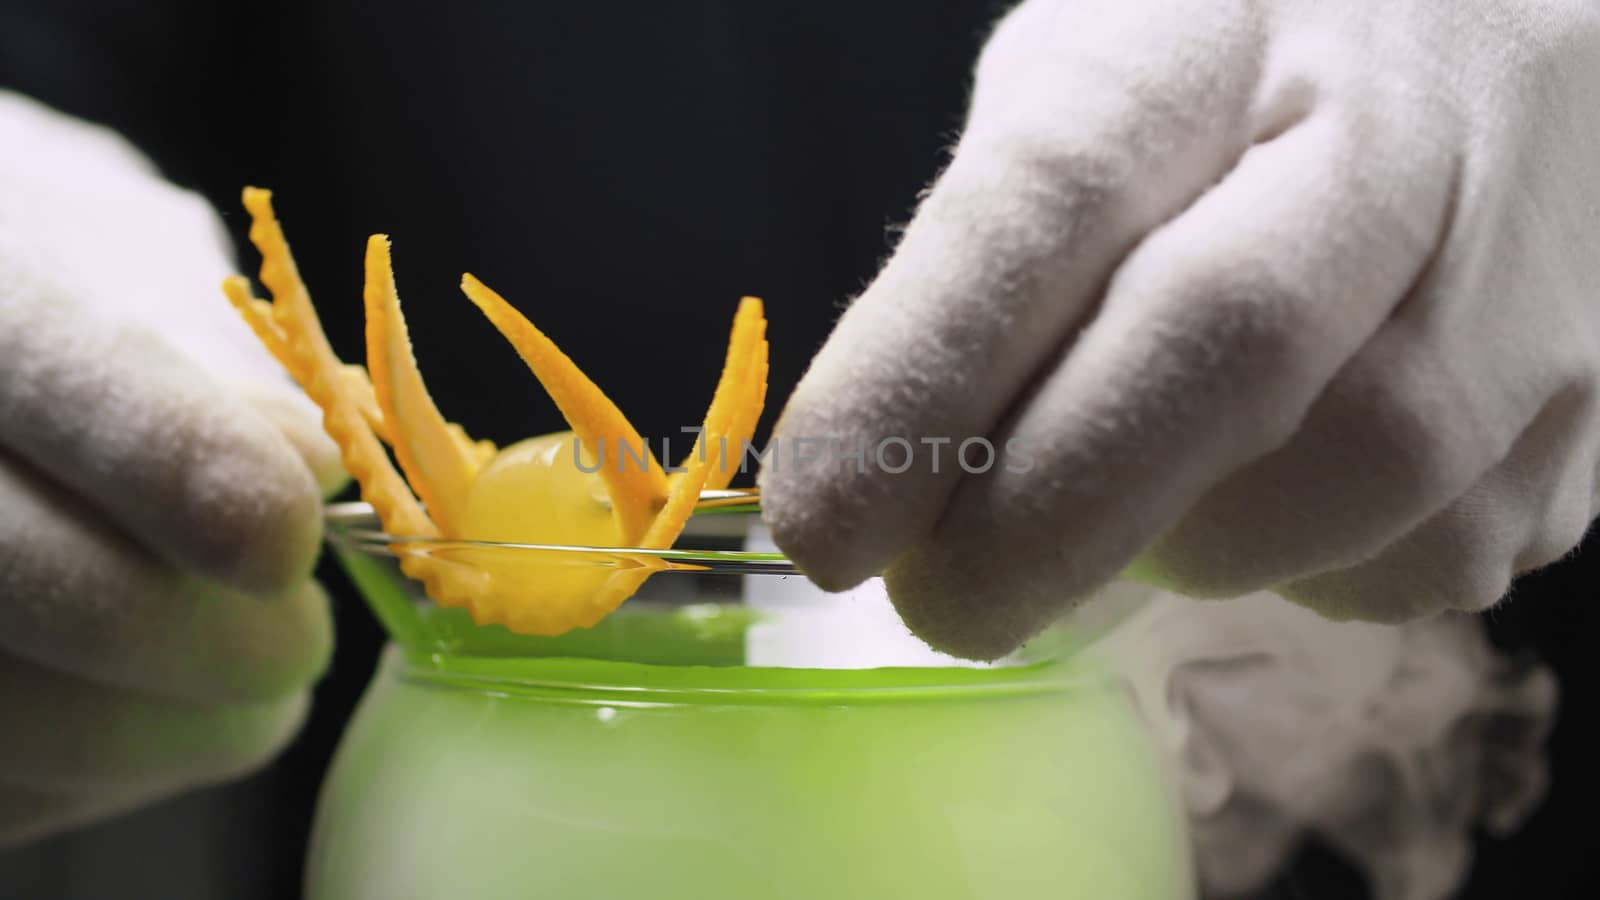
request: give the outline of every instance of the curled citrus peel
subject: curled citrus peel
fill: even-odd
[[[672,475],[667,500],[639,543],[642,547],[654,549],[668,548],[687,523],[702,490],[710,483],[713,472],[729,478],[738,466],[730,458],[737,451],[729,445],[733,427],[747,421],[747,405],[764,397],[767,351],[762,304],[757,298],[742,299],[736,314],[724,367],[697,441],[683,464],[685,471]],[[754,386],[757,379],[761,382],[759,390]]]
[[[401,314],[387,236],[373,235],[368,242],[365,263],[365,302],[367,365],[383,421],[393,424],[389,442],[407,480],[444,536],[462,537],[462,504],[481,464],[477,455],[457,440],[426,389],[416,363],[406,323]]]
[[[249,238],[262,255],[261,278],[273,300],[256,299],[242,277],[227,278],[223,292],[271,353],[323,411],[325,430],[339,447],[343,463],[400,551],[401,568],[442,605],[467,607],[478,624],[501,623],[517,633],[553,635],[592,625],[631,596],[651,573],[666,565],[656,556],[621,553],[597,556],[576,551],[503,549],[489,542],[599,547],[670,548],[685,526],[703,488],[725,488],[737,471],[765,400],[768,352],[762,303],[745,297],[735,317],[726,361],[699,439],[680,469],[669,476],[616,405],[561,351],[510,304],[469,274],[461,288],[522,356],[573,429],[498,448],[445,420],[425,388],[400,307],[387,237],[375,235],[368,242],[365,270],[367,368],[343,364],[330,348],[265,190],[246,188],[243,201],[253,220]],[[437,537],[462,542],[412,550]],[[392,448],[401,471],[391,463],[385,444]]]
[[[504,299],[472,275],[464,275],[460,286],[464,293],[515,348],[557,406],[599,469],[619,527],[620,545],[633,546],[644,533],[667,494],[666,473],[628,420],[607,396],[555,344]],[[643,462],[621,456],[626,447],[639,451]]]
[[[705,489],[725,490],[739,470],[746,450],[752,440],[766,396],[768,369],[768,345],[765,338],[766,324],[759,299],[745,297],[737,314],[724,371],[740,372],[735,396],[728,401],[731,405],[726,430],[717,442],[716,451],[723,456],[708,468]],[[747,355],[738,361],[734,359],[736,351]],[[741,315],[747,334],[740,334]],[[698,457],[698,445],[692,452]]]
[[[262,255],[261,279],[274,299],[270,302],[252,298],[247,281],[235,275],[224,282],[223,291],[258,336],[272,335],[263,342],[323,413],[324,430],[338,447],[343,465],[360,486],[362,497],[373,507],[387,532],[421,538],[438,538],[439,531],[390,462],[377,434],[390,429],[373,427],[372,419],[381,417],[369,382],[338,361],[326,338],[272,208],[270,192],[247,187],[243,202],[253,221],[248,237]],[[485,578],[466,570],[445,568],[422,558],[404,557],[401,565],[406,574],[423,582],[430,596],[444,605],[467,606]]]

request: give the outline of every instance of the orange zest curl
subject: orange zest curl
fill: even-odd
[[[697,442],[676,473],[668,475],[622,412],[557,346],[509,303],[469,273],[460,288],[521,356],[568,423],[578,444],[564,455],[565,434],[530,439],[501,449],[446,420],[427,391],[400,306],[387,236],[370,237],[365,262],[366,367],[339,361],[322,328],[265,190],[246,187],[242,200],[252,219],[250,239],[262,256],[260,278],[272,300],[257,299],[245,278],[231,276],[222,291],[265,347],[322,410],[324,429],[337,445],[344,465],[400,550],[411,540],[498,541],[669,549],[684,529],[703,490],[726,488],[737,469],[764,407],[769,362],[762,301],[744,297],[735,316],[725,364]],[[621,566],[546,566],[533,573],[513,555],[480,545],[464,545],[433,555],[400,552],[402,570],[441,605],[467,607],[477,624],[499,623],[518,633],[552,635],[596,623],[635,593],[660,562],[642,555]],[[617,457],[624,447],[642,449],[644,465],[622,465]],[[578,450],[607,464],[575,466]]]

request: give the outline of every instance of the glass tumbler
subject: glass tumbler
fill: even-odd
[[[697,516],[676,550],[653,551],[405,540],[382,534],[366,506],[342,503],[327,510],[331,547],[392,638],[322,788],[307,875],[312,900],[534,898],[591,900],[1182,900],[1193,895],[1184,821],[1157,751],[1120,686],[1071,652],[1071,635],[1051,634],[998,663],[974,664],[939,655],[905,632],[877,579],[845,594],[824,594],[795,572],[750,513]],[[408,553],[451,564],[512,566],[535,598],[542,571],[569,580],[574,567],[650,568],[640,592],[595,627],[552,638],[516,635],[499,626],[476,627],[463,610],[436,606],[397,567]]]

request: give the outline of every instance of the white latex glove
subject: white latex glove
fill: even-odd
[[[847,312],[792,397],[773,438],[783,457],[763,471],[764,506],[777,543],[824,588],[842,589],[883,568],[907,624],[942,650],[982,658],[1005,653],[1136,559],[1146,576],[1190,594],[1225,596],[1271,587],[1330,616],[1398,621],[1448,608],[1481,609],[1500,599],[1513,575],[1546,564],[1573,548],[1600,507],[1600,102],[1600,5],[1582,0],[1225,0],[1029,0],[1004,20],[980,59],[967,129],[886,268]],[[903,475],[872,463],[872,449],[889,437],[950,440],[936,475],[927,444]],[[965,473],[952,456],[973,435],[1018,448],[980,476]],[[816,447],[867,448],[868,466]]]
[[[1303,838],[1315,833],[1365,870],[1376,900],[1439,900],[1452,894],[1470,866],[1473,835],[1480,828],[1503,834],[1516,828],[1541,800],[1548,776],[1541,749],[1555,714],[1555,679],[1543,666],[1516,666],[1490,648],[1476,619],[1457,613],[1397,626],[1327,620],[1266,593],[1224,603],[1200,603],[1161,593],[1090,648],[1124,677],[1170,763],[1187,809],[1206,897],[1253,896],[1287,863]]]
[[[187,787],[242,773],[263,762],[295,732],[305,709],[308,685],[323,668],[332,639],[325,596],[308,575],[321,537],[317,471],[327,486],[337,482],[337,456],[321,436],[314,411],[289,386],[220,296],[220,280],[231,270],[225,232],[205,202],[162,181],[153,167],[117,136],[0,92],[0,844],[107,815]]]

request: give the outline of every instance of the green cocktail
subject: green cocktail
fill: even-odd
[[[422,604],[348,510],[332,515],[335,548],[395,638],[343,744],[322,796],[310,866],[311,898],[498,898],[764,900],[923,898],[930,900],[1166,900],[1191,896],[1184,827],[1157,755],[1121,690],[1082,662],[1024,656],[1002,665],[972,668],[936,656],[893,627],[870,596],[831,598],[816,592],[768,554],[713,552],[672,556],[638,596],[594,629],[558,638],[527,638],[471,625],[460,612]]]

